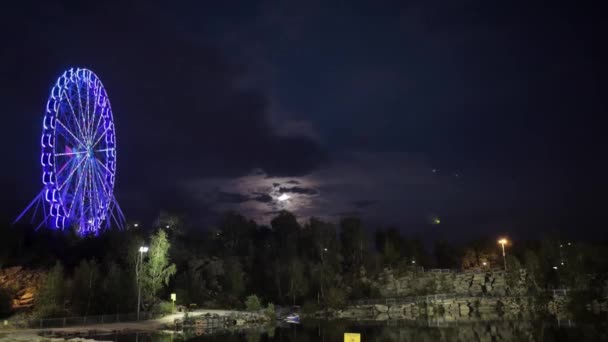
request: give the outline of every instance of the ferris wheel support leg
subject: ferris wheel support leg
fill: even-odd
[[[120,229],[124,229],[125,225],[126,219],[122,210],[115,198],[114,199],[114,203],[116,210],[117,214],[114,218],[117,224]]]
[[[120,229],[124,229],[126,221],[125,217],[116,199],[112,197],[112,208],[110,209],[110,213],[111,217],[114,221],[118,227]],[[107,228],[110,228],[110,219],[106,220]],[[116,214],[115,216],[115,212],[116,210]]]
[[[42,206],[44,207],[44,204],[41,203],[43,202],[39,200],[36,205],[34,209],[34,211],[32,215],[30,220],[30,224],[33,224],[36,216],[41,205]]]
[[[34,204],[38,204],[42,199],[43,194],[44,190],[42,190],[32,201],[19,215],[13,222],[13,226],[14,225],[21,220],[24,215],[31,209]],[[45,220],[43,221],[46,221],[46,216],[45,214]]]

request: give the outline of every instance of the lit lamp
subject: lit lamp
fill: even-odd
[[[139,261],[139,269],[136,263],[136,270],[138,289],[138,293],[137,314],[137,320],[139,320],[140,314],[141,292],[141,286],[140,277],[141,269],[143,262],[143,253],[147,253],[149,251],[149,247],[145,246],[141,246],[139,249],[140,256]]]
[[[176,312],[175,311],[176,294],[177,293],[171,293],[170,298],[172,302],[173,306],[172,309],[172,313]]]
[[[507,268],[506,259],[505,249],[505,245],[508,244],[508,240],[506,238],[502,238],[498,240],[498,243],[501,245],[502,249],[503,261],[504,265],[504,269],[506,272]]]

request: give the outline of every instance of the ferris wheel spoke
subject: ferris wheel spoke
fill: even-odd
[[[79,195],[80,185],[82,184],[82,180],[84,172],[80,172],[80,174],[78,178],[78,181],[74,190],[74,192],[72,196],[71,203],[68,213],[68,217],[71,215],[74,205],[77,201],[78,195]],[[87,159],[82,159],[85,160]]]
[[[85,200],[84,196],[86,195],[86,200],[88,200],[89,221],[86,223],[93,224],[93,222],[90,222],[91,218],[93,217],[94,197],[92,186],[91,170],[91,166],[90,163],[87,163],[87,168],[86,173],[87,171],[86,181],[88,192],[86,192],[83,196],[83,201]]]
[[[69,182],[71,178],[74,174],[80,167],[82,164],[87,158],[83,158],[72,170],[66,179],[63,184],[60,185],[58,189],[61,191],[62,187]],[[60,171],[62,171],[61,169]]]
[[[103,115],[100,111],[98,121],[94,128],[92,128],[91,133],[91,142],[96,140],[96,137],[99,131],[102,124],[103,119]],[[97,106],[97,104],[95,104],[95,106],[94,113],[95,113]],[[95,101],[96,103],[98,102],[96,101]]]
[[[105,164],[104,164],[96,159],[95,159],[100,166],[101,166],[108,172],[112,175],[114,175],[114,172],[108,169]]]
[[[85,151],[78,151],[78,152],[60,153],[55,153],[55,156],[71,156],[84,154],[88,153]]]
[[[86,148],[86,145],[76,137],[72,131],[67,127],[66,126],[63,122],[58,119],[56,119],[56,122],[63,127],[64,130],[69,133],[72,138],[84,148]]]
[[[67,91],[64,90],[62,94],[63,95],[65,95],[65,98],[69,106],[75,123],[76,123],[78,131],[80,132],[80,136],[84,136],[82,128],[80,125],[75,112]]]
[[[91,135],[92,135],[90,126],[93,119],[91,116],[90,103],[90,93],[89,95],[90,90],[88,86],[89,82],[87,80],[87,83],[85,87],[86,99],[86,109],[87,125],[88,131],[87,138],[87,142],[90,143],[91,139]],[[94,116],[94,112],[93,110],[93,114]]]
[[[101,199],[96,177],[96,168],[94,165],[91,169],[91,171],[90,175],[92,180],[92,184],[93,184],[95,198],[97,202],[95,206],[96,210],[102,206],[103,202]],[[97,213],[95,212],[94,214],[96,218],[97,217]]]
[[[110,200],[111,194],[110,196],[111,190],[108,186],[107,188],[107,183],[103,181],[101,173],[101,171],[96,168],[94,168],[94,171],[97,177],[96,178],[98,183],[107,199]]]
[[[67,161],[59,170],[56,174],[56,176],[59,176],[68,166],[69,165],[73,163],[73,159],[71,159]]]
[[[103,148],[105,149],[94,150],[94,152],[107,152],[115,150],[115,148]]]
[[[106,128],[96,141],[93,143],[92,148],[95,148],[97,145],[101,140],[107,133],[108,132],[108,128]]]
[[[83,172],[84,174],[84,182],[83,189],[81,197],[81,201],[82,213],[86,216],[86,212],[91,210],[90,209],[91,205],[90,200],[91,199],[90,192],[90,179],[88,176],[88,171],[90,167],[90,163],[87,163]]]
[[[83,121],[82,124],[83,127],[86,128],[86,124],[85,119],[86,114],[83,109],[81,95],[80,87],[78,81],[74,82],[76,85],[78,97],[79,106],[80,108],[80,112]],[[85,129],[84,136],[85,138],[87,133]]]

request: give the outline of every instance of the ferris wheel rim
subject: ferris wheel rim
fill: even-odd
[[[42,149],[41,162],[43,169],[43,184],[45,188],[45,201],[49,208],[50,215],[54,218],[52,224],[55,228],[64,229],[69,224],[79,223],[81,232],[97,232],[107,217],[112,203],[116,171],[116,136],[112,110],[106,90],[98,76],[91,70],[83,68],[71,68],[61,75],[51,90],[43,121],[43,131],[41,139]],[[78,103],[71,102],[77,99]]]

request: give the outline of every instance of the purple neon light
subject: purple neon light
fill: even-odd
[[[44,199],[51,215],[50,228],[61,229],[76,225],[82,235],[97,233],[106,219],[112,202],[116,168],[116,142],[112,111],[106,91],[98,77],[91,70],[80,68],[71,68],[60,76],[51,90],[43,120],[43,131],[41,137],[41,147],[42,182],[44,186]]]

